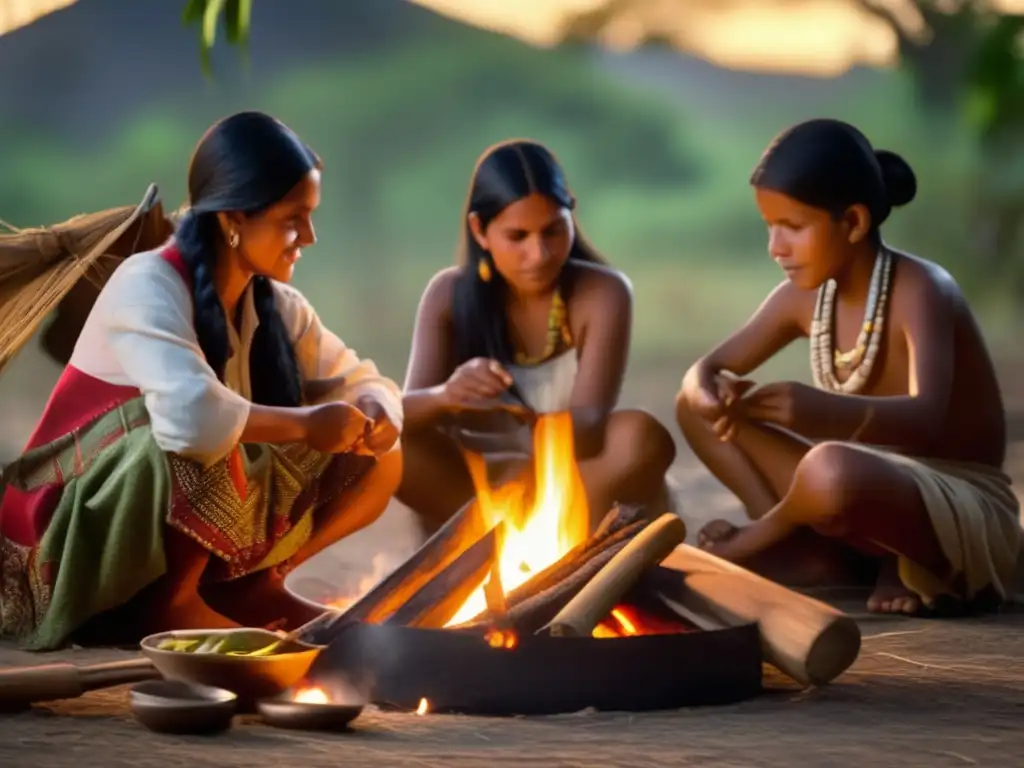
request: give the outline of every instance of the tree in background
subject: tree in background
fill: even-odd
[[[1011,273],[1019,291],[1024,294],[1024,268],[1021,263],[1024,217],[1024,16],[1001,13],[995,0],[832,0],[837,3],[854,6],[887,24],[896,36],[899,65],[911,79],[925,125],[942,142],[959,124],[970,127],[978,157],[974,202],[977,225],[973,244],[987,268]],[[606,0],[589,11],[568,16],[563,27],[564,40],[598,41],[617,24],[627,19],[638,42],[678,44],[677,30],[695,10],[726,11],[745,5],[743,0]],[[210,71],[209,54],[223,25],[227,41],[245,50],[249,33],[253,0],[185,0],[184,22],[199,27],[200,49],[204,70]],[[797,8],[804,0],[771,0],[777,7]]]

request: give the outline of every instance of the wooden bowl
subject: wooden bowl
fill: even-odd
[[[258,710],[264,722],[269,725],[281,728],[304,730],[335,731],[345,730],[350,722],[360,715],[364,708],[362,704],[316,703],[298,702],[285,697],[261,700],[258,704]]]
[[[230,635],[243,646],[256,650],[280,639],[278,635],[262,629],[243,629],[239,630],[195,630],[168,632],[149,636],[141,640],[141,650],[152,662],[165,679],[181,681],[225,689],[237,695],[242,711],[254,711],[254,704],[261,699],[275,697],[301,681],[306,675],[321,648],[296,641],[289,642],[272,655],[257,657],[204,653],[200,654],[160,649],[159,644],[164,640]]]
[[[154,680],[141,683],[132,688],[130,696],[130,707],[135,719],[152,731],[163,733],[184,734],[209,734],[221,732],[230,728],[238,703],[236,695],[228,690],[177,681]]]

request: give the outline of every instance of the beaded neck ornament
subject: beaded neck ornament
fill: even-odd
[[[838,287],[834,280],[828,280],[819,289],[810,332],[811,367],[815,385],[824,390],[844,394],[853,394],[860,391],[869,379],[882,342],[893,262],[892,254],[883,247],[876,257],[870,283],[863,324],[855,347],[847,353],[833,348],[833,332],[835,321],[835,299]],[[840,381],[836,375],[837,369],[848,374],[844,381]]]
[[[572,346],[572,337],[568,322],[566,306],[560,290],[556,289],[553,295],[551,309],[549,315],[547,339],[545,348],[541,355],[533,357],[517,351],[515,355],[515,362],[520,365],[537,365],[545,361],[552,356],[562,343],[567,347]]]

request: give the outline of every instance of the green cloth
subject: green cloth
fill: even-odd
[[[90,617],[122,605],[167,571],[163,542],[164,523],[172,482],[166,456],[154,443],[149,427],[136,428],[102,451],[84,474],[68,482],[53,517],[39,545],[38,562],[59,564],[48,607],[36,628],[22,642],[26,648],[36,650],[54,649],[59,646]]]

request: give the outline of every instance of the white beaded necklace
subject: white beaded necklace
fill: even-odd
[[[810,332],[811,369],[816,387],[837,393],[852,394],[860,391],[869,379],[882,342],[893,262],[892,254],[883,247],[876,257],[870,283],[863,324],[855,348],[845,353],[833,348],[833,335],[837,286],[835,280],[829,279],[819,289]],[[836,367],[850,372],[848,378],[841,382],[835,375]]]

